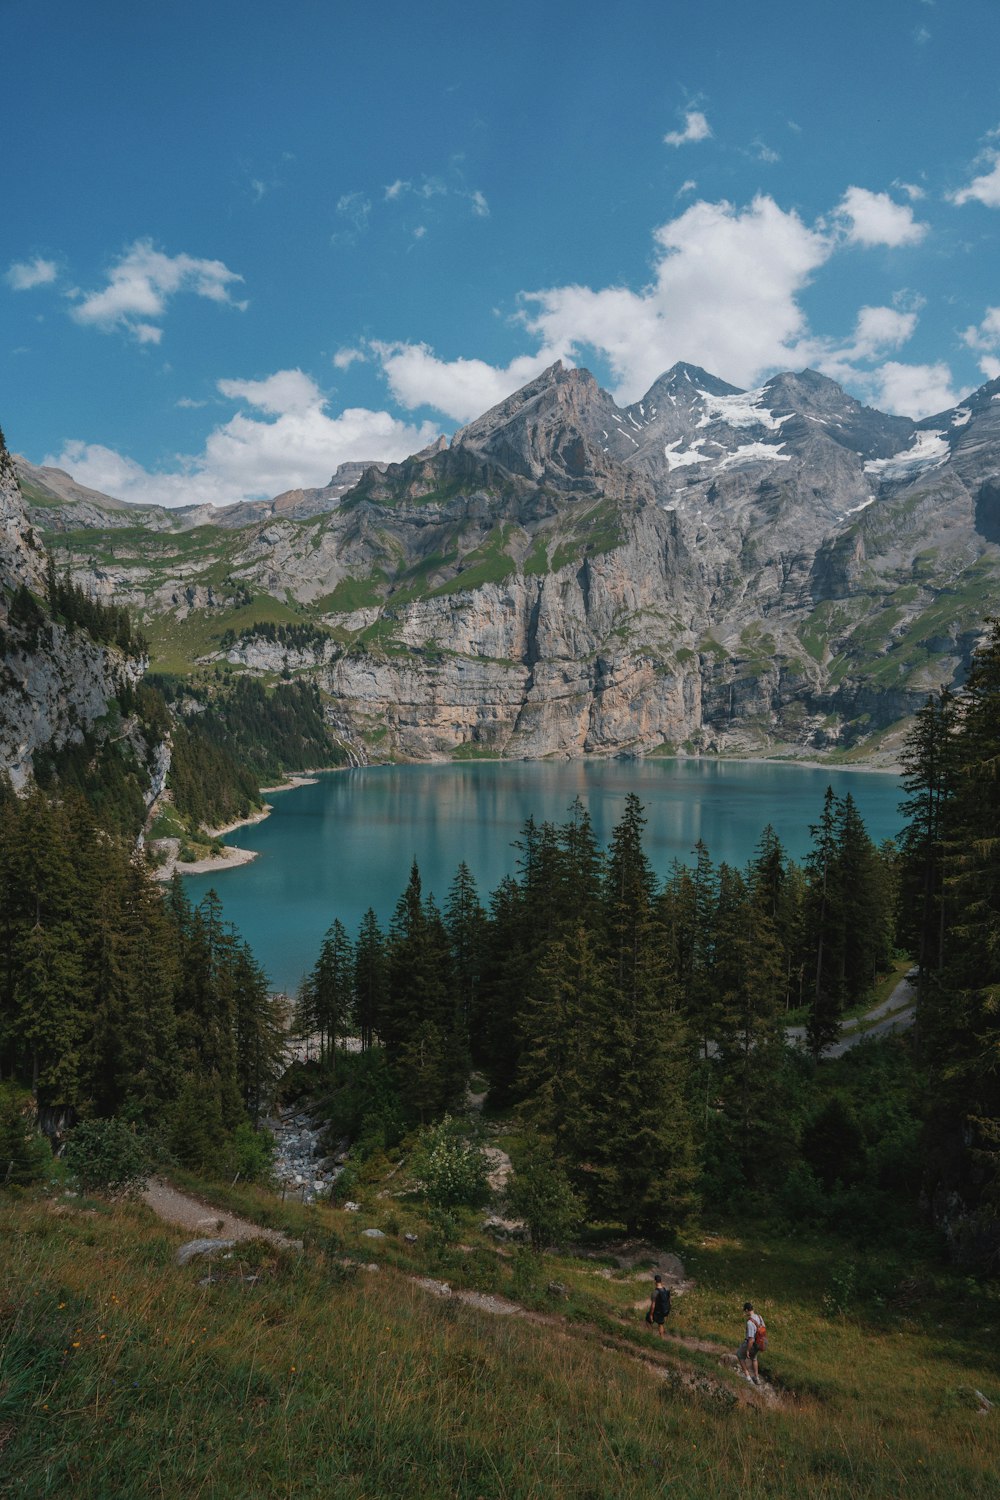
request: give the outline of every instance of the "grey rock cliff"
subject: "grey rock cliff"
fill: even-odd
[[[69,631],[39,608],[36,620],[19,619],[12,609],[16,592],[21,586],[44,598],[46,558],[26,514],[12,458],[0,442],[0,766],[9,775],[16,790],[22,790],[31,776],[34,758],[39,750],[59,750],[68,744],[81,742],[85,734],[106,718],[111,702],[125,683],[135,683],[141,676],[144,664],[92,639],[83,630]],[[118,726],[122,736],[135,732],[128,723]],[[148,749],[137,741],[135,748],[144,758]]]

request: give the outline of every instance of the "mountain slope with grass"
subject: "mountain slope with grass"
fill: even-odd
[[[469,1220],[459,1244],[434,1248],[418,1209],[405,1213],[419,1240],[408,1246],[373,1181],[371,1206],[358,1215],[327,1207],[303,1209],[244,1193],[244,1210],[305,1240],[303,1252],[281,1251],[261,1241],[241,1242],[229,1258],[174,1263],[188,1232],[157,1223],[146,1209],[59,1194],[0,1207],[0,1226],[11,1249],[0,1313],[0,1466],[7,1495],[29,1498],[65,1490],[88,1500],[114,1494],[203,1492],[246,1500],[282,1493],[319,1496],[642,1497],[667,1494],[710,1500],[739,1492],[786,1497],[993,1497],[1000,1452],[995,1359],[997,1301],[962,1281],[935,1271],[865,1264],[852,1284],[842,1251],[745,1229],[706,1231],[679,1246],[690,1287],[675,1299],[665,1341],[650,1334],[641,1320],[656,1251],[636,1245],[626,1267],[594,1245],[592,1257],[497,1251]],[[775,1396],[767,1401],[731,1372],[743,1302],[749,1294],[766,1315],[772,1348],[764,1363]],[[487,1310],[500,1297],[526,1311],[523,1317]],[[434,1283],[470,1291],[468,1302],[435,1293]],[[202,1187],[207,1219],[214,1193]],[[383,1240],[363,1234],[381,1223]]]

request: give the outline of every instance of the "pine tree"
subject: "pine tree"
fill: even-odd
[[[931,695],[916,716],[904,748],[902,781],[907,794],[899,809],[908,821],[902,839],[900,866],[900,936],[916,955],[919,975],[919,1003],[925,1000],[929,974],[940,973],[944,961],[946,908],[944,898],[944,831],[948,804],[956,789],[956,749],[957,701],[946,687],[936,698]]]
[[[811,1050],[816,1057],[839,1036],[843,999],[843,920],[836,866],[837,848],[836,800],[831,786],[826,789],[820,822],[810,828],[814,844],[807,861],[807,886],[805,943],[807,958],[813,977],[807,1035]]]
[[[308,980],[309,1018],[320,1038],[320,1061],[334,1061],[338,1038],[346,1036],[354,1004],[354,955],[352,945],[342,922],[336,918],[324,936],[319,955]]]
[[[242,1101],[251,1122],[256,1127],[270,1090],[280,1075],[284,1065],[286,1033],[286,1016],[280,1001],[269,992],[267,977],[246,943],[237,942],[233,955],[233,979],[235,995],[235,1042],[237,1081]]]
[[[410,1101],[424,1117],[454,1106],[461,1098],[467,1071],[467,1042],[457,1002],[450,947],[444,924],[431,898],[424,902],[418,866],[414,862],[406,889],[397,904],[391,924],[387,949],[387,988],[381,1028],[387,1056],[405,1096],[412,1083]],[[419,1047],[420,1065],[419,1080],[412,1072],[414,1047]],[[429,1053],[432,1044],[441,1050],[432,1070]]]
[[[982,1215],[982,1241],[1000,1247],[1000,905],[1000,621],[992,621],[990,634],[975,655],[961,700],[955,742],[955,784],[944,815],[945,849],[944,900],[951,916],[946,930],[945,966],[940,982],[929,987],[921,1015],[922,1050],[932,1076],[929,1094],[929,1170],[931,1190],[944,1194],[956,1192]]]
[[[645,819],[639,798],[630,793],[622,817],[613,832],[606,863],[603,927],[608,979],[605,1003],[594,1010],[590,1034],[585,1113],[589,1132],[591,1169],[585,1189],[596,1214],[623,1222],[627,1233],[675,1228],[689,1208],[694,1166],[690,1117],[686,1098],[683,1039],[675,992],[668,973],[665,941],[659,918],[656,881],[641,843]]]
[[[482,971],[484,934],[486,917],[478,895],[476,884],[464,860],[459,866],[447,896],[444,911],[444,921],[450,943],[458,1006],[463,1028],[468,1036],[478,1018],[480,980]]]
[[[356,1017],[363,1052],[370,1050],[376,1033],[381,1033],[382,1018],[386,1002],[387,982],[385,940],[373,909],[369,907],[362,920],[355,945],[354,989],[355,993]]]

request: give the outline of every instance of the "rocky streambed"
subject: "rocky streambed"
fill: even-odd
[[[328,1193],[331,1186],[342,1173],[346,1147],[335,1157],[324,1153],[321,1143],[326,1127],[326,1121],[316,1121],[304,1110],[298,1108],[278,1113],[264,1122],[275,1141],[274,1176],[283,1195],[290,1193],[301,1198],[302,1202],[309,1203]]]

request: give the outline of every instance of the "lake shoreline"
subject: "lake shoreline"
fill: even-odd
[[[564,763],[633,762],[651,765],[668,760],[679,765],[750,765],[799,766],[806,771],[839,771],[862,772],[868,775],[902,775],[903,767],[896,765],[840,765],[823,760],[806,760],[793,756],[711,756],[706,754],[658,754],[658,756],[568,756]],[[169,880],[176,869],[181,874],[212,874],[216,871],[236,870],[258,856],[257,849],[243,849],[237,844],[225,844],[226,852],[184,862],[174,856],[157,870],[157,879]],[[382,760],[363,768],[369,771],[417,766],[513,765],[517,763],[544,765],[545,761],[515,762],[504,756],[476,756],[468,760]],[[270,796],[277,792],[293,792],[301,786],[315,786],[321,776],[333,771],[345,771],[349,766],[328,765],[291,773],[281,785],[257,787],[262,796]],[[240,828],[251,828],[269,816],[275,807],[266,801],[263,808],[215,828],[204,829],[211,838],[222,838]]]

